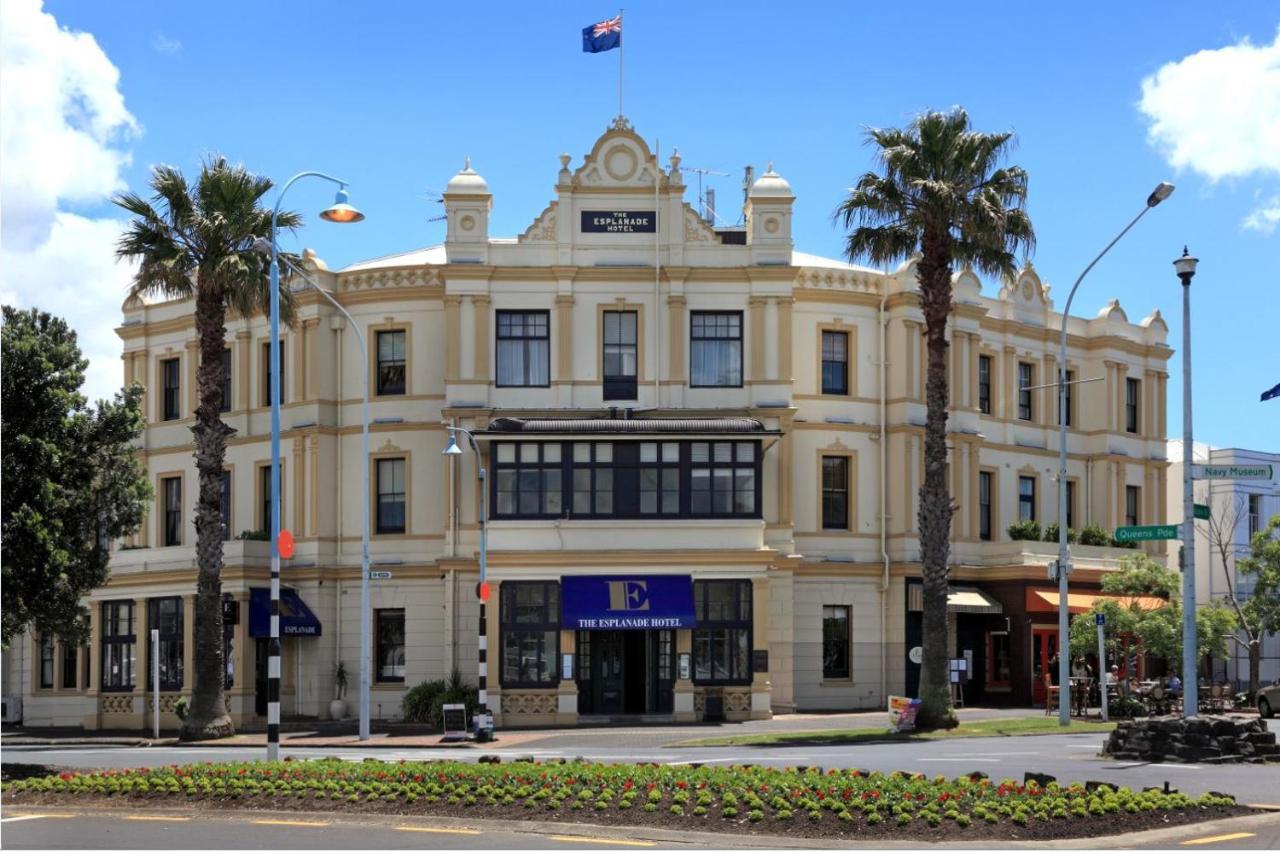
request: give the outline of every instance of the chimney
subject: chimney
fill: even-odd
[[[704,219],[711,227],[715,228],[715,190],[712,188],[708,188],[705,195],[704,210]]]

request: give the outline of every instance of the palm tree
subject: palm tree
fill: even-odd
[[[200,360],[197,372],[198,403],[193,427],[194,456],[198,473],[198,493],[195,517],[198,574],[194,624],[194,662],[192,702],[180,736],[186,740],[227,736],[235,732],[223,698],[224,669],[220,579],[223,562],[221,491],[227,438],[236,431],[220,420],[227,310],[246,316],[268,312],[270,290],[266,257],[252,249],[254,238],[270,237],[271,213],[260,202],[274,184],[216,156],[202,163],[199,180],[191,187],[180,171],[167,165],[153,168],[150,183],[153,195],[149,201],[133,193],[122,193],[112,200],[134,217],[117,244],[117,257],[139,260],[138,270],[130,287],[131,296],[158,295],[167,298],[194,298]],[[291,318],[293,305],[287,286],[281,286],[281,318]],[[277,222],[283,228],[296,228],[301,219],[295,212],[280,213]]]
[[[960,107],[947,112],[925,112],[903,129],[871,129],[866,132],[880,170],[864,173],[835,213],[847,230],[846,253],[850,259],[865,258],[878,265],[919,257],[916,272],[919,303],[925,319],[927,348],[925,470],[918,517],[923,580],[923,656],[919,692],[922,702],[917,723],[924,728],[954,726],[947,676],[946,610],[950,521],[954,510],[946,483],[948,395],[946,326],[952,305],[952,275],[955,264],[970,265],[990,275],[1009,276],[1016,270],[1014,252],[1034,249],[1034,229],[1024,210],[1028,174],[1017,166],[999,167],[1012,145],[1012,133],[985,134],[971,129],[968,114]]]

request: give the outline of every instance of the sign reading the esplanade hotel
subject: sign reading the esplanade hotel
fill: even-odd
[[[581,211],[581,228],[584,233],[654,233],[656,220],[655,211]]]

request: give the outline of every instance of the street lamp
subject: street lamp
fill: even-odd
[[[465,435],[477,459],[477,478],[479,493],[479,531],[480,539],[479,562],[479,579],[476,589],[479,608],[478,645],[478,705],[475,716],[480,721],[475,727],[476,741],[489,741],[492,737],[492,727],[487,706],[487,650],[486,605],[490,594],[486,576],[487,548],[487,504],[486,473],[482,456],[474,436],[470,430],[445,424],[445,428],[449,433],[448,444],[441,453],[446,456],[459,456],[464,453],[457,443],[457,433]]]
[[[1175,270],[1182,283],[1183,299],[1183,491],[1184,514],[1180,558],[1183,581],[1183,696],[1184,719],[1197,715],[1198,687],[1198,666],[1196,616],[1196,596],[1193,481],[1192,476],[1192,400],[1190,308],[1190,287],[1198,262],[1185,247],[1182,256],[1174,261]]]
[[[1175,187],[1171,183],[1161,182],[1150,194],[1143,209],[1122,230],[1088,265],[1076,280],[1068,295],[1061,319],[1058,370],[1059,465],[1058,478],[1058,555],[1057,576],[1059,591],[1059,630],[1058,647],[1059,669],[1059,724],[1066,727],[1070,722],[1070,665],[1068,577],[1071,567],[1067,522],[1067,423],[1066,418],[1067,392],[1066,374],[1067,356],[1067,325],[1071,304],[1077,289],[1085,277],[1109,250],[1149,211],[1172,194]],[[1106,660],[1099,660],[1100,669]]]
[[[279,730],[280,714],[279,689],[281,669],[279,631],[280,565],[279,535],[280,529],[280,414],[281,390],[279,322],[279,271],[277,245],[277,221],[281,203],[289,188],[302,177],[315,176],[339,185],[334,204],[320,213],[321,218],[334,223],[353,223],[363,220],[363,214],[349,205],[344,181],[320,172],[309,171],[296,174],[281,189],[272,213],[270,234],[269,299],[270,347],[269,358],[271,421],[271,501],[270,536],[271,544],[270,627],[268,671],[268,759],[273,761],[279,758]],[[362,648],[368,639],[367,570],[362,617]],[[368,688],[367,653],[362,653],[362,691]],[[362,738],[367,738],[367,721],[362,717]]]

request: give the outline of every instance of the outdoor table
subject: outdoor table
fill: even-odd
[[[1089,698],[1089,694],[1093,681],[1092,677],[1074,676],[1069,678],[1070,687],[1072,691],[1073,703],[1076,715],[1086,715]]]

